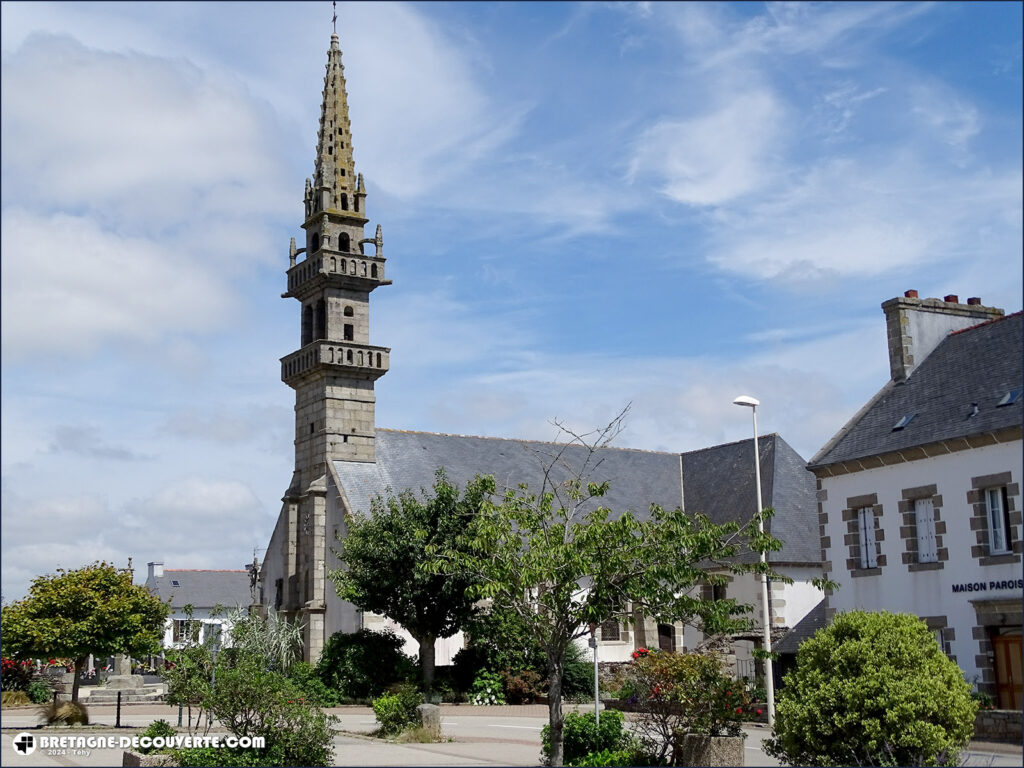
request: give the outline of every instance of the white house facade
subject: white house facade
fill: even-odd
[[[228,645],[231,628],[230,614],[238,609],[248,609],[253,602],[250,572],[246,570],[195,570],[165,569],[163,562],[149,562],[146,585],[151,592],[170,604],[171,612],[166,622],[163,643],[165,649],[182,647],[192,633],[198,642],[209,643],[218,638],[222,644]]]
[[[892,379],[810,462],[817,479],[823,563],[838,587],[827,596],[826,619],[848,610],[883,610],[915,614],[925,620],[948,655],[959,664],[967,680],[994,697],[1000,707],[1021,709],[1022,600],[1024,596],[1021,561],[1024,548],[1020,491],[1022,461],[1022,325],[1020,313],[1004,318],[1001,310],[983,307],[975,298],[961,305],[955,296],[921,300],[912,292],[883,304],[888,318]]]

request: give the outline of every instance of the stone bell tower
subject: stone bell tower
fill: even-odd
[[[373,238],[364,238],[366,194],[362,175],[355,173],[347,96],[338,35],[332,33],[325,74],[313,178],[305,181],[304,212],[305,247],[298,248],[291,240],[285,297],[300,302],[300,348],[281,359],[281,379],[295,390],[295,465],[292,480],[283,500],[282,518],[287,518],[287,540],[283,578],[274,600],[281,610],[306,624],[308,658],[315,660],[322,644],[326,589],[333,588],[326,579],[324,563],[327,554],[326,507],[329,461],[374,462],[374,381],[388,371],[390,349],[369,344],[369,295],[376,287],[392,283],[386,278],[380,225]],[[363,255],[368,244],[372,253]]]

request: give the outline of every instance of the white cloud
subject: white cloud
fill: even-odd
[[[48,355],[57,352],[79,356],[89,354],[105,339],[159,342],[169,335],[209,330],[236,311],[234,292],[209,264],[177,251],[172,244],[102,230],[95,220],[63,214],[37,215],[23,211],[5,211],[2,223],[2,275],[4,300],[0,308],[4,356]]]
[[[96,495],[29,498],[12,492],[4,485],[3,499],[2,534],[4,542],[3,574],[4,598],[9,600],[23,597],[32,578],[62,568],[78,568],[100,558],[124,567],[129,556],[133,558],[137,581],[144,577],[145,562],[161,560],[169,567],[190,568],[239,568],[252,557],[253,546],[263,547],[273,521],[259,500],[247,486],[237,481],[188,477],[155,490],[152,495],[115,505]]]
[[[749,206],[723,215],[712,239],[709,261],[724,270],[761,278],[800,283],[831,277],[875,276],[929,262],[938,264],[974,251],[980,228],[997,225],[1008,248],[1013,248],[1014,213],[1021,205],[1021,174],[1011,171],[1001,175],[979,173],[967,178],[949,175],[914,159],[897,156],[887,161],[862,162],[851,159],[835,159],[814,167],[789,186]]]
[[[368,181],[399,197],[406,198],[439,193],[447,183],[460,177],[478,161],[510,138],[517,130],[522,111],[511,111],[490,98],[475,74],[469,59],[439,25],[410,7],[399,4],[375,4],[371,7],[354,6],[349,10],[362,34],[345,35],[342,54],[353,70],[347,77],[353,121],[353,141],[357,154],[357,165],[373,169]]]
[[[662,193],[677,202],[700,206],[711,206],[726,203],[764,187],[772,178],[772,156],[777,150],[783,113],[782,107],[768,90],[759,90],[734,95],[728,103],[708,113],[689,119],[660,121],[645,131],[640,138],[630,166],[630,177],[634,180],[651,175],[659,180]]]

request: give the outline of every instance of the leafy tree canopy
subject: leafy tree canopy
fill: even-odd
[[[434,643],[437,638],[450,637],[462,628],[475,609],[475,600],[468,591],[474,580],[468,573],[445,574],[429,572],[418,566],[425,560],[428,546],[448,550],[458,547],[459,536],[471,522],[494,486],[490,478],[477,478],[463,492],[438,469],[432,492],[423,491],[419,498],[410,491],[373,499],[369,518],[353,517],[348,520],[348,531],[336,553],[345,565],[331,574],[339,595],[362,609],[387,616],[407,629],[420,643],[420,660],[425,684],[429,689],[433,676]]]
[[[756,515],[745,527],[734,523],[718,525],[705,516],[652,506],[649,515],[643,519],[626,510],[619,514],[599,505],[610,484],[589,479],[599,470],[600,452],[618,432],[625,411],[606,427],[587,436],[569,432],[572,444],[586,447],[586,459],[573,467],[569,480],[555,482],[564,455],[556,454],[548,465],[543,485],[537,493],[524,486],[508,490],[501,501],[486,498],[454,550],[428,546],[435,559],[427,569],[459,576],[467,580],[470,597],[489,599],[516,612],[526,628],[544,650],[549,666],[549,710],[552,765],[562,765],[562,735],[561,688],[565,656],[570,643],[607,619],[620,616],[627,606],[664,621],[691,621],[698,618],[710,633],[739,629],[748,623],[741,615],[750,609],[731,600],[705,601],[690,594],[694,587],[718,578],[711,571],[727,570],[733,573],[769,571],[764,564],[736,562],[741,546],[759,551],[779,548],[780,542],[758,531]]]
[[[157,651],[163,636],[163,629],[170,607],[142,586],[132,584],[132,572],[102,561],[76,570],[59,569],[56,574],[41,576],[33,581],[27,597],[2,607],[2,623],[4,652],[18,658],[41,657],[70,657],[76,659],[76,667],[81,667],[89,653],[102,657],[119,653],[138,656]],[[78,688],[76,675],[74,693],[77,697]]]

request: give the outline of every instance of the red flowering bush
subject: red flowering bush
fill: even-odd
[[[629,666],[628,685],[633,694],[630,698],[638,708],[637,730],[645,749],[654,762],[661,764],[667,759],[674,759],[682,733],[708,736],[739,735],[744,713],[750,704],[748,696],[742,686],[726,674],[719,659],[713,655],[646,652],[639,655]]]
[[[33,668],[31,661],[17,661],[3,657],[0,661],[0,687],[4,691],[19,691],[26,690],[32,678]]]

